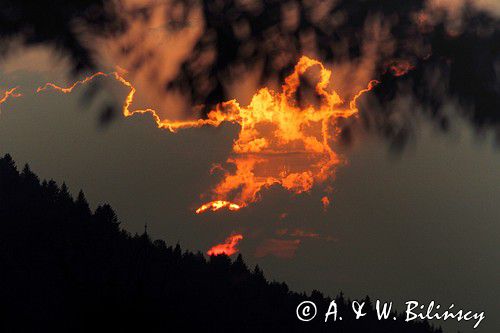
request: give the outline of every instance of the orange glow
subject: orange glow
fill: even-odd
[[[213,246],[210,250],[207,251],[208,256],[226,254],[224,255],[230,256],[239,251],[236,247],[239,242],[244,237],[240,234],[235,234],[230,236],[226,239],[224,243]]]
[[[241,206],[227,201],[221,200],[216,200],[218,201],[213,201],[205,204],[200,207],[196,210],[196,214],[199,214],[204,212],[208,210],[215,211],[216,211],[223,208],[227,208],[232,211],[238,210],[243,207]]]
[[[361,90],[348,102],[343,101],[337,93],[328,89],[331,76],[331,72],[319,61],[303,56],[296,65],[292,74],[287,77],[280,91],[274,91],[266,87],[259,90],[253,97],[249,105],[241,106],[235,99],[221,103],[208,113],[206,118],[180,121],[162,119],[154,109],[130,110],[137,89],[118,72],[108,73],[98,72],[65,88],[49,83],[42,87],[38,88],[38,92],[51,88],[66,93],[71,92],[75,87],[102,76],[114,78],[129,89],[123,105],[122,112],[125,117],[147,113],[151,114],[158,127],[175,132],[180,129],[198,127],[207,125],[216,127],[225,122],[233,123],[240,126],[239,134],[233,145],[231,153],[224,165],[232,168],[231,172],[221,164],[211,169],[211,173],[222,172],[223,178],[211,191],[211,201],[202,205],[196,210],[196,214],[226,208],[234,212],[260,199],[262,190],[274,186],[279,186],[295,194],[309,192],[314,186],[323,184],[333,179],[336,166],[344,162],[342,158],[333,150],[332,146],[341,131],[337,120],[354,116],[358,113],[357,101],[360,96],[374,87],[379,81],[370,81],[366,89]],[[301,107],[297,99],[297,93],[302,75],[309,69],[316,66],[320,67],[319,79],[315,87],[315,91],[320,100],[319,106],[312,105]]]
[[[22,96],[22,94],[15,91],[19,88],[17,87],[9,89],[8,90],[4,92],[4,94],[0,99],[0,105],[4,103],[10,98],[17,98]]]
[[[323,207],[325,210],[329,207],[330,203],[330,199],[326,196],[323,196],[321,200]]]
[[[50,88],[54,89],[66,94],[71,92],[78,86],[89,82],[98,77],[107,77],[112,74],[109,74],[101,72],[98,72],[94,74],[81,80],[74,82],[71,86],[64,88],[56,85],[52,83],[47,83],[43,86],[42,87],[38,87],[36,91],[38,93]]]
[[[394,60],[387,65],[388,69],[392,75],[398,77],[402,76],[406,74],[411,70],[415,69],[415,68],[409,61],[401,59],[396,59],[398,60]]]

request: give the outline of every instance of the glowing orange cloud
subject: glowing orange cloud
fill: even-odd
[[[204,212],[208,210],[215,211],[216,211],[222,208],[226,208],[226,207],[230,210],[237,210],[243,207],[241,206],[227,201],[221,200],[217,200],[204,204],[196,210],[196,213],[199,214]]]
[[[401,59],[397,59],[392,61],[387,65],[388,69],[393,76],[399,77],[405,75],[411,70],[415,69],[415,68],[409,61]]]
[[[0,105],[4,103],[10,98],[17,98],[22,96],[22,94],[15,91],[19,88],[17,87],[9,89],[6,91],[5,91],[3,95],[0,99]]]
[[[241,107],[235,99],[221,103],[208,113],[206,118],[180,121],[162,119],[154,109],[130,110],[137,89],[118,72],[107,73],[99,72],[74,83],[68,87],[61,87],[51,83],[37,89],[37,93],[50,88],[67,94],[79,85],[84,84],[98,77],[111,77],[130,89],[123,104],[122,112],[125,117],[147,113],[151,114],[158,127],[175,132],[180,129],[207,126],[218,126],[226,121],[240,126],[239,134],[233,145],[231,154],[224,163],[235,171],[230,171],[220,164],[210,172],[222,172],[222,179],[211,191],[211,201],[200,206],[195,212],[216,211],[223,208],[235,211],[256,201],[260,198],[262,190],[274,186],[279,186],[293,193],[299,194],[310,191],[313,187],[327,182],[333,179],[335,167],[343,162],[342,158],[333,150],[332,145],[337,138],[340,131],[338,120],[355,116],[358,112],[357,99],[375,86],[378,82],[374,80],[369,82],[367,88],[360,91],[348,102],[343,101],[337,93],[328,89],[331,76],[331,72],[319,61],[303,56],[299,60],[292,74],[287,77],[279,92],[266,88],[260,89],[253,97],[249,105]],[[315,91],[320,100],[319,106],[310,105],[305,107],[300,106],[297,99],[297,93],[302,75],[313,66],[319,66],[319,79],[315,87]],[[326,207],[324,198],[321,203]]]
[[[226,165],[232,165],[235,171],[230,172],[221,167],[216,169],[223,171],[223,180],[212,189],[212,195],[214,199],[232,202],[242,207],[258,200],[262,189],[277,185],[296,194],[310,191],[315,184],[320,184],[332,179],[335,167],[343,161],[333,150],[332,144],[339,132],[337,120],[341,118],[347,118],[357,114],[357,98],[374,87],[377,82],[372,80],[366,89],[361,90],[349,103],[345,103],[338,94],[327,90],[331,74],[320,62],[303,56],[296,65],[293,73],[285,79],[281,92],[276,92],[267,88],[260,89],[253,97],[249,105],[243,108],[234,100],[221,104],[216,110],[209,112],[207,121],[217,126],[223,120],[238,123],[241,127],[238,137],[234,142],[232,154],[226,161]],[[319,106],[300,107],[296,96],[301,76],[312,66],[320,66],[320,78],[314,89],[321,100]],[[177,123],[174,130],[185,125]]]
[[[101,72],[98,72],[94,74],[81,80],[74,82],[73,84],[66,88],[58,86],[52,83],[47,83],[43,86],[42,87],[38,87],[36,91],[38,92],[38,93],[50,88],[54,89],[66,94],[67,93],[71,93],[77,86],[82,85],[91,81],[98,77],[107,77],[114,74],[114,73],[109,74]]]
[[[322,204],[324,209],[326,210],[330,204],[330,201],[328,197],[327,196],[323,196],[321,200]]]
[[[230,236],[226,239],[224,243],[213,246],[210,250],[206,251],[209,256],[215,255],[219,255],[224,254],[230,256],[239,251],[236,247],[239,242],[244,237],[240,234],[235,234]]]

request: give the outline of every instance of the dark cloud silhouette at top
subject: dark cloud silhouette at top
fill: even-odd
[[[165,86],[167,91],[180,91],[187,96],[193,105],[204,104],[206,112],[215,104],[229,98],[223,82],[238,80],[241,70],[253,71],[256,65],[261,66],[260,84],[272,79],[281,80],[288,74],[300,55],[310,54],[324,61],[337,63],[348,62],[356,63],[382,82],[368,98],[376,97],[376,107],[370,102],[370,112],[361,112],[365,125],[374,127],[388,137],[400,143],[406,141],[411,126],[394,122],[394,115],[402,107],[393,101],[400,93],[409,93],[414,97],[416,106],[406,111],[423,110],[445,130],[449,125],[449,115],[443,112],[443,105],[451,100],[459,103],[462,114],[479,128],[492,127],[498,128],[500,92],[498,73],[500,58],[500,20],[491,14],[466,4],[455,17],[445,10],[429,10],[428,0],[347,1],[277,0],[248,0],[212,1],[171,0],[165,8],[150,2],[136,8],[127,14],[148,22],[155,10],[166,8],[167,25],[157,28],[178,31],[191,24],[193,10],[201,10],[204,31],[198,38],[192,51],[184,60],[176,77],[157,83]],[[0,9],[0,39],[5,40],[20,35],[25,44],[49,44],[69,55],[75,72],[95,67],[91,45],[80,38],[78,27],[82,26],[97,34],[118,34],[128,29],[117,2],[97,0],[34,2],[5,0]],[[405,75],[395,75],[389,65],[399,60],[411,64],[411,70]],[[377,49],[367,56],[366,46],[370,43],[378,43]],[[113,118],[108,108],[101,120],[105,123]],[[139,70],[145,63],[141,61],[131,70]],[[360,60],[370,56],[370,67]],[[143,58],[155,56],[154,52],[147,52]],[[348,142],[349,132],[347,128],[344,136]],[[3,43],[2,54],[8,52]]]
[[[455,99],[462,105],[465,116],[480,128],[498,124],[500,117],[499,108],[500,94],[499,81],[494,67],[500,60],[500,20],[469,5],[464,6],[459,18],[463,28],[456,36],[447,27],[450,17],[448,12],[433,13],[437,19],[428,30],[419,26],[419,15],[425,15],[427,2],[422,0],[398,1],[339,1],[319,18],[315,18],[315,1],[280,1],[264,0],[255,8],[245,6],[242,1],[203,2],[203,11],[206,22],[206,32],[199,40],[191,56],[183,64],[181,74],[168,87],[182,87],[196,101],[210,106],[225,97],[220,78],[229,75],[232,67],[238,64],[250,65],[263,60],[262,82],[275,74],[281,79],[288,73],[299,55],[310,51],[299,41],[306,32],[315,35],[313,47],[323,61],[355,60],[363,56],[364,30],[369,19],[377,15],[390,24],[392,50],[375,59],[374,75],[386,73],[377,78],[382,82],[374,91],[381,105],[375,125],[387,136],[403,144],[408,137],[408,128],[400,128],[391,123],[391,113],[399,111],[387,107],[403,86],[407,86],[418,102],[438,123],[445,130],[450,122],[442,111],[443,103],[450,99]],[[413,63],[413,70],[402,76],[393,76],[385,66],[393,59],[404,59]],[[283,26],[283,8],[292,3],[297,6],[298,22],[293,29]],[[194,66],[209,49],[215,49],[217,56],[213,62],[201,69]],[[246,34],[236,34],[237,27],[246,24],[250,31]],[[280,43],[268,41],[278,34]],[[189,8],[189,1],[178,0]],[[208,79],[210,86],[199,84]],[[442,79],[435,83],[437,72]]]
[[[95,67],[91,47],[81,40],[78,25],[85,24],[90,30],[101,34],[118,32],[124,28],[124,22],[120,21],[118,13],[112,1],[102,0],[82,0],[72,1],[54,0],[48,1],[4,0],[0,7],[0,42],[1,55],[7,55],[9,46],[8,41],[18,38],[26,45],[48,44],[65,54],[69,55],[75,73]]]

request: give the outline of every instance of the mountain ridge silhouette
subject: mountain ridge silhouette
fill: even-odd
[[[5,332],[82,332],[94,331],[151,332],[181,329],[202,329],[206,331],[301,331],[378,332],[443,332],[426,322],[405,322],[401,314],[391,313],[390,320],[378,321],[372,304],[367,296],[367,316],[360,320],[354,320],[349,300],[342,293],[334,297],[344,320],[324,323],[324,315],[331,300],[315,289],[310,295],[290,291],[285,282],[268,282],[259,266],[249,270],[240,253],[234,260],[224,255],[207,258],[201,253],[183,252],[180,245],[168,246],[161,240],[152,240],[147,233],[133,235],[120,228],[120,221],[110,205],[104,204],[92,211],[82,190],[74,200],[64,182],[60,187],[54,180],[40,181],[27,165],[19,172],[12,157],[7,154],[0,161],[0,278],[0,331]],[[310,322],[301,322],[296,317],[296,306],[304,300],[312,300],[318,307],[318,317]]]

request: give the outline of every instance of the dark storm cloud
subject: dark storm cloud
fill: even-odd
[[[340,170],[331,209],[324,213],[320,203],[320,194],[313,193],[295,197],[274,187],[265,193],[266,200],[235,214],[224,212],[199,217],[193,214],[202,193],[216,181],[207,172],[212,164],[226,158],[237,129],[229,125],[218,129],[189,130],[175,135],[158,130],[147,115],[107,122],[113,117],[112,102],[103,115],[103,122],[112,126],[96,135],[92,114],[73,111],[84,109],[74,100],[90,100],[86,97],[47,94],[36,98],[29,96],[1,107],[0,151],[12,153],[19,163],[28,162],[43,176],[67,181],[75,192],[82,187],[93,203],[111,201],[129,230],[141,232],[146,221],[151,233],[172,243],[179,241],[188,248],[206,250],[235,231],[246,234],[239,249],[252,261],[259,260],[273,277],[288,279],[295,290],[319,288],[333,295],[341,288],[353,296],[371,295],[402,300],[407,297],[435,297],[450,303],[458,301],[488,310],[495,308],[498,249],[496,235],[498,213],[498,156],[485,148],[472,145],[468,135],[465,143],[455,145],[425,133],[423,143],[398,163],[387,161],[384,154],[386,145],[366,137],[362,148],[349,152],[350,167]],[[173,49],[170,38],[158,41],[169,53],[156,54],[158,42],[146,49],[139,36],[121,51],[136,65],[129,68],[132,76],[153,62],[156,75],[161,72],[160,63],[175,68],[169,55],[181,50],[189,55],[180,62],[181,72],[152,78],[151,82],[167,93],[177,89],[192,100],[209,104],[224,100],[228,93],[222,82],[230,80],[239,88],[241,71],[257,72],[257,83],[284,76],[300,53],[312,52],[319,58],[336,64],[334,72],[349,80],[351,71],[362,70],[355,77],[364,83],[375,74],[383,83],[370,98],[370,111],[365,113],[366,122],[397,142],[403,142],[416,124],[415,113],[429,114],[442,128],[447,128],[446,110],[453,99],[473,124],[482,126],[498,124],[498,110],[491,109],[498,101],[498,42],[498,21],[490,15],[472,10],[460,17],[466,28],[458,31],[446,16],[448,12],[437,12],[437,21],[419,27],[414,14],[428,11],[423,1],[388,1],[383,6],[377,1],[337,1],[330,7],[315,2],[267,1],[256,7],[233,1],[205,1],[201,7],[183,7],[187,2],[180,0],[176,14],[163,25],[151,24],[154,29],[184,32],[199,23],[206,25],[202,33],[194,38],[192,55],[189,46],[182,50]],[[395,59],[409,61],[414,69],[404,76],[396,76],[387,68]],[[150,22],[154,10],[142,9],[129,15],[142,22]],[[184,9],[202,8],[200,20],[184,22],[186,15]],[[80,68],[78,58],[68,50],[71,67]],[[45,73],[47,77],[37,78],[41,83],[62,78]],[[80,46],[94,53],[88,40]],[[106,100],[98,90],[92,99]],[[135,28],[130,24],[123,35]],[[320,234],[320,239],[305,235]],[[261,66],[258,72],[251,66]]]
[[[380,39],[376,55],[371,55],[372,78],[378,78],[382,83],[374,90],[380,105],[377,122],[370,122],[381,132],[391,138],[403,140],[409,128],[402,128],[391,121],[397,109],[387,107],[400,92],[412,94],[424,112],[432,117],[443,129],[447,129],[449,121],[448,116],[442,112],[443,106],[451,99],[457,100],[461,106],[462,114],[480,128],[497,125],[500,119],[499,113],[500,89],[498,77],[498,65],[500,58],[500,21],[492,13],[467,3],[450,3],[457,6],[453,12],[434,6],[429,2],[421,0],[401,1],[265,1],[213,1],[201,2],[205,31],[200,37],[189,57],[182,63],[180,74],[166,85],[170,88],[180,88],[196,102],[210,106],[227,98],[223,83],[223,79],[233,79],[238,76],[238,68],[261,64],[260,80],[262,85],[271,77],[284,78],[301,54],[312,54],[327,62],[355,62],[366,55],[365,44],[377,28],[376,21],[380,21],[387,29],[385,39]],[[169,19],[188,24],[189,11],[195,8],[192,1],[179,0],[172,2],[183,10],[167,11],[167,16],[180,13]],[[412,69],[407,75],[396,76],[389,69],[391,63],[398,60],[408,62]],[[212,61],[200,61],[210,53],[216,54]],[[367,64],[359,62],[360,67]]]
[[[76,24],[84,25],[101,34],[116,32],[120,31],[120,22],[118,18],[118,13],[112,1],[100,0],[76,1],[26,1],[4,0],[0,7],[0,19],[2,23],[0,27],[0,50],[3,56],[10,51],[8,41],[18,38],[25,44],[30,46],[43,44],[49,45],[66,54],[70,55],[75,73],[87,68],[94,68],[96,62],[92,58],[92,49],[82,41]]]
[[[134,28],[136,22],[153,22],[161,10],[164,19],[161,24],[154,24],[146,29],[150,35],[160,34],[156,44],[147,46],[140,34],[120,45],[121,56],[129,59],[127,68],[131,73],[144,71],[152,62],[158,69],[168,62],[173,69],[167,74],[150,68],[148,80],[162,88],[155,93],[176,94],[175,108],[188,110],[187,105],[205,104],[205,111],[215,104],[231,97],[228,85],[236,85],[245,73],[255,72],[256,84],[261,85],[273,80],[280,80],[288,74],[300,55],[310,55],[341,68],[346,64],[350,71],[344,72],[339,84],[347,96],[357,89],[345,83],[378,79],[382,82],[374,92],[380,105],[376,117],[365,116],[365,125],[375,128],[387,137],[403,143],[412,127],[393,123],[394,115],[400,108],[392,107],[394,98],[401,94],[412,94],[419,107],[415,107],[431,117],[444,129],[448,128],[451,116],[443,112],[443,106],[451,100],[458,102],[462,114],[479,128],[498,127],[500,94],[499,65],[500,32],[497,6],[487,1],[459,1],[395,0],[387,1],[251,0],[213,1],[176,0],[164,1],[99,1],[76,2],[32,2],[7,1],[0,9],[0,17],[4,23],[0,31],[3,41],[18,36],[28,45],[48,44],[69,55],[74,70],[91,69],[102,62],[95,38],[125,35]],[[180,45],[174,43],[161,32],[177,32],[184,36],[195,27],[202,27],[202,31],[193,37],[193,42]],[[395,62],[407,62],[412,68],[407,75],[395,76],[391,68]],[[105,124],[114,118],[109,105],[103,105],[100,120]],[[160,40],[170,51],[158,47]],[[344,135],[348,142],[350,132],[347,128]],[[47,11],[51,15],[39,15],[40,10]],[[361,77],[356,72],[361,69],[366,73]]]

